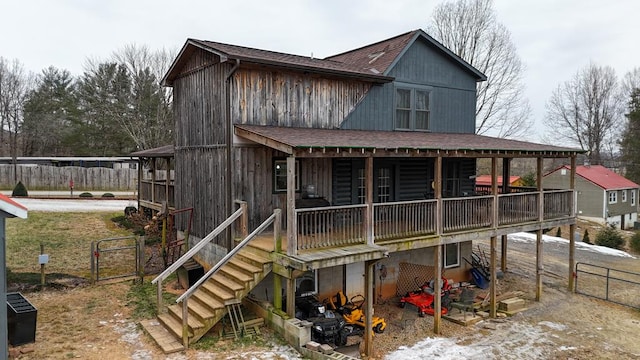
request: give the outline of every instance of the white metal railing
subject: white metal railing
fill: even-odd
[[[511,193],[498,195],[498,225],[505,225],[537,221],[539,217],[539,208],[538,204],[539,194],[538,192],[529,192],[527,193]]]
[[[275,209],[273,214],[268,218],[257,228],[244,239],[236,246],[232,249],[206,273],[195,283],[180,296],[176,299],[176,303],[182,302],[182,314],[183,330],[182,334],[183,340],[183,344],[187,349],[188,345],[188,300],[199,287],[212,276],[233,257],[247,244],[274,222],[274,220],[280,221],[280,209]]]
[[[295,209],[295,213],[297,218],[297,250],[304,250],[366,243],[366,230],[364,226],[367,206],[365,203],[360,205],[334,206],[310,208],[305,208]]]
[[[436,233],[437,214],[436,210],[437,206],[437,200],[416,200],[414,201],[408,201],[385,203],[379,203],[373,204],[374,210],[374,240],[383,240],[432,234]]]

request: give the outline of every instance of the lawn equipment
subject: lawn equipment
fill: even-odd
[[[399,307],[404,308],[407,303],[411,304],[417,307],[419,316],[424,318],[425,314],[434,315],[434,285],[433,287],[434,280],[430,280],[432,281],[426,282],[415,291],[410,292],[400,299]],[[443,277],[442,279],[441,296],[442,302],[441,311],[441,315],[447,315],[451,301],[449,295],[452,286],[449,284],[448,280]]]
[[[333,310],[342,315],[346,323],[347,328],[351,325],[356,326],[352,328],[352,334],[356,334],[361,335],[366,325],[366,320],[362,307],[366,299],[361,295],[357,295],[348,300],[347,296],[340,290],[335,296],[323,301],[327,308]],[[372,319],[372,330],[376,333],[383,333],[387,325],[384,318],[373,316]]]
[[[297,296],[295,301],[296,309],[296,317],[300,319],[309,321],[313,323],[311,330],[311,334],[312,340],[321,343],[335,344],[337,346],[344,346],[347,342],[347,337],[349,333],[347,328],[345,328],[346,323],[342,316],[337,316],[332,310],[326,310],[325,305],[320,302],[315,294],[306,294],[302,296]]]

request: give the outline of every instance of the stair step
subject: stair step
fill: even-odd
[[[251,276],[243,272],[232,267],[227,264],[221,267],[220,270],[229,276],[238,280],[242,282],[246,283],[250,282],[254,280],[253,276]]]
[[[238,257],[234,257],[229,260],[229,263],[240,269],[253,274],[262,272],[263,271],[262,267],[258,267],[248,262],[244,261]]]
[[[245,248],[244,248],[240,250],[238,254],[242,257],[249,259],[254,262],[258,264],[263,265],[271,263],[272,261],[270,258],[260,255]]]
[[[207,281],[200,286],[205,289],[216,297],[220,299],[224,302],[230,300],[235,299],[235,294],[232,293],[225,289],[221,286],[212,281]]]
[[[193,314],[189,314],[187,318],[188,324],[188,326],[192,329],[196,329],[203,328],[204,326]],[[175,304],[168,307],[168,311],[181,321],[182,321],[182,304]]]
[[[189,301],[188,306],[190,310],[200,318],[204,320],[210,319],[216,316],[216,310],[220,310],[223,306],[221,303],[219,307],[213,308],[213,309],[201,303],[202,299],[194,298],[193,300]]]
[[[215,281],[219,283],[225,287],[235,292],[235,291],[239,291],[244,290],[245,286],[219,273],[217,273],[211,278]]]
[[[162,314],[158,315],[158,321],[162,324],[172,333],[179,339],[182,339],[182,325],[181,321],[167,313]],[[188,330],[188,335],[189,337],[193,336],[193,332],[190,330]]]
[[[208,308],[210,313],[212,313],[214,317],[216,311],[224,309],[224,303],[222,302],[212,294],[210,294],[206,291],[202,290],[198,290],[193,293],[192,297],[193,297],[198,301],[192,301],[193,303],[197,303],[201,307]],[[202,313],[205,314],[204,310]],[[192,306],[193,304],[188,305]]]
[[[156,319],[150,320],[144,320],[140,322],[141,325],[145,330],[155,341],[165,354],[168,354],[184,350],[184,347],[182,343]]]

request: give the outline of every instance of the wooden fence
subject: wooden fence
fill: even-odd
[[[75,191],[103,190],[120,191],[133,191],[137,189],[137,170],[125,168],[115,169],[100,167],[85,168],[72,166],[68,167],[59,167],[43,165],[31,166],[17,165],[17,179],[23,183],[28,190],[69,190],[70,180],[73,180]],[[0,188],[5,189],[12,189],[16,185],[13,165],[0,165]]]

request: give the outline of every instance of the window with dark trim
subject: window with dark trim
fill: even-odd
[[[444,247],[444,268],[448,268],[460,266],[460,260],[459,243],[454,243],[450,244],[446,244]]]
[[[428,131],[430,128],[430,88],[426,87],[414,87],[407,85],[396,86],[395,101],[395,121],[394,128],[400,130]]]
[[[273,191],[277,193],[283,192],[287,192],[287,163],[286,159],[274,159],[273,166]],[[295,170],[295,190],[298,191],[300,190],[300,165],[297,159],[295,162],[296,169]]]

